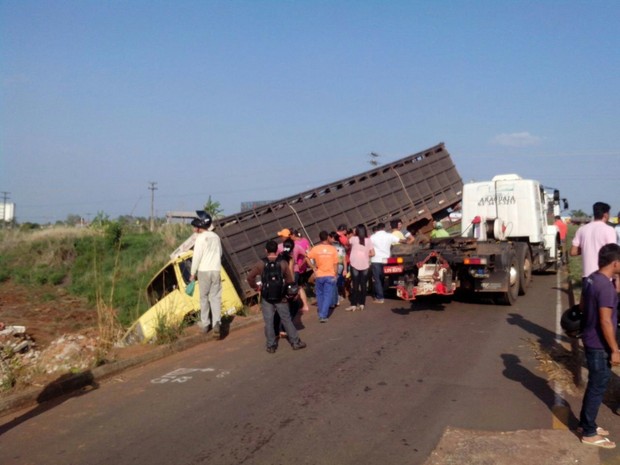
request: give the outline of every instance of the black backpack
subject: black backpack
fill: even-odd
[[[282,272],[281,260],[277,259],[273,261],[264,258],[264,269],[261,276],[262,284],[262,298],[269,302],[281,302],[285,294],[286,288],[284,276]]]

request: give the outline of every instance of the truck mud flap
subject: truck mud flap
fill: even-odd
[[[490,277],[476,282],[474,292],[484,293],[488,292],[490,293],[507,292],[508,290],[506,285],[507,279],[505,271],[497,271],[492,273]]]

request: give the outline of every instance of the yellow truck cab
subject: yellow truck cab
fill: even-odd
[[[127,345],[139,342],[148,343],[156,337],[157,327],[163,325],[171,327],[180,325],[184,319],[192,313],[200,311],[199,286],[197,282],[192,296],[187,295],[186,288],[189,283],[191,263],[194,251],[190,250],[182,253],[169,261],[155,276],[149,283],[147,287],[147,298],[151,306],[129,329],[122,339],[122,343]],[[235,314],[244,307],[226,271],[222,268],[221,274],[222,284],[222,316]]]

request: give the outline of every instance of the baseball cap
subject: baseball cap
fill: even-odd
[[[278,236],[282,237],[287,238],[291,236],[291,232],[288,228],[284,228],[277,233]]]

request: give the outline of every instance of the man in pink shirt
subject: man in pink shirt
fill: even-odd
[[[601,247],[609,243],[616,243],[615,229],[607,224],[609,217],[610,205],[602,202],[596,202],[593,206],[593,221],[580,227],[577,231],[573,239],[570,254],[572,256],[582,255],[582,279],[584,279],[594,272],[598,270],[598,254]]]

